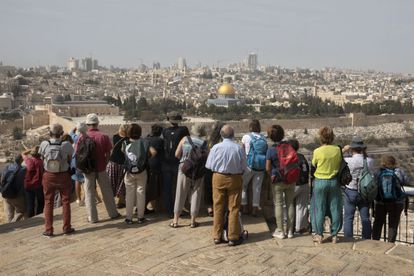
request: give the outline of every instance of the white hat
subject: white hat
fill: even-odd
[[[86,122],[84,122],[88,125],[92,125],[100,123],[99,122],[99,120],[97,114],[93,113],[89,114],[88,114],[86,118]]]

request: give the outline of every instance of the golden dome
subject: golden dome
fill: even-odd
[[[235,94],[235,90],[233,86],[231,84],[227,84],[228,83],[221,85],[221,86],[218,90],[218,94],[225,95]]]

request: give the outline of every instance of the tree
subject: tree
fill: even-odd
[[[14,139],[15,140],[19,140],[23,138],[23,133],[21,128],[17,127],[13,128],[12,134]]]

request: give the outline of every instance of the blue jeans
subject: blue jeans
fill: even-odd
[[[174,164],[164,163],[162,165],[162,170],[161,168],[163,179],[162,196],[164,205],[168,215],[172,216],[174,209],[174,203],[176,186],[178,171],[178,164]]]
[[[356,208],[358,207],[361,219],[362,229],[362,239],[371,239],[372,229],[371,225],[371,221],[369,213],[370,203],[359,198],[357,190],[352,190],[348,188],[345,188],[343,199],[344,199],[344,209],[345,213],[344,216],[344,236],[352,238],[353,236],[353,224]]]

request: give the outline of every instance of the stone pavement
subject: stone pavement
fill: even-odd
[[[200,218],[200,228],[190,229],[188,219],[179,220],[182,227],[175,229],[168,227],[169,220],[159,216],[148,217],[151,221],[142,225],[134,224],[130,226],[124,225],[122,218],[115,220],[105,220],[103,204],[99,204],[99,214],[104,220],[95,224],[88,224],[85,219],[85,209],[73,205],[73,225],[77,230],[76,234],[68,236],[61,235],[62,223],[60,209],[55,212],[55,238],[46,238],[40,235],[43,230],[43,217],[36,217],[19,223],[0,225],[0,275],[184,275],[196,274],[207,275],[211,274],[220,275],[301,275],[305,274],[316,275],[379,275],[383,274],[404,275],[414,275],[414,247],[390,244],[374,241],[343,241],[335,245],[328,242],[318,246],[313,244],[309,235],[292,239],[278,240],[272,239],[266,224],[262,218],[245,217],[245,227],[249,232],[249,238],[242,246],[230,247],[225,244],[213,245],[211,234],[212,221],[210,217]]]

